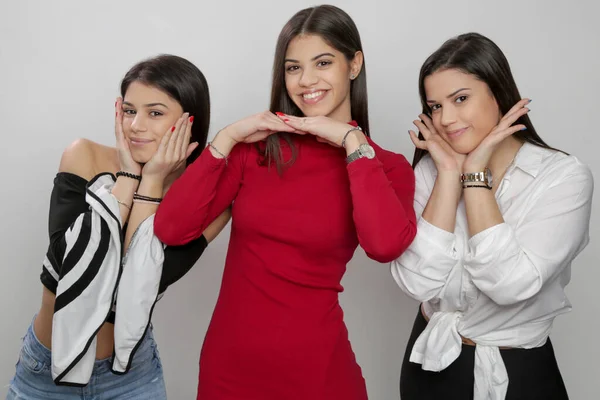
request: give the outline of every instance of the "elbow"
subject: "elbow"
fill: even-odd
[[[521,302],[529,300],[538,294],[542,288],[542,283],[540,278],[536,278],[533,282],[529,281],[517,282],[509,282],[505,284],[500,284],[490,290],[479,289],[494,302],[500,306],[511,306]]]
[[[415,274],[411,271],[403,267],[401,263],[397,260],[391,262],[391,272],[395,281],[405,294],[411,298],[420,302],[426,302],[439,297],[440,293],[444,286],[444,282],[426,278],[422,276]]]
[[[416,235],[416,224],[413,222],[408,222],[404,228],[395,235],[383,236],[372,242],[366,250],[368,256],[372,259],[380,263],[389,263],[399,258],[412,243]]]
[[[168,246],[177,246],[185,244],[185,242],[181,236],[177,231],[174,224],[172,219],[165,218],[165,214],[157,213],[154,222],[154,233],[157,238],[164,244]]]

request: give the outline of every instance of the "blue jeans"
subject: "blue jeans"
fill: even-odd
[[[162,400],[167,399],[162,367],[154,338],[150,328],[135,355],[129,372],[123,375],[116,375],[111,372],[111,359],[96,360],[91,379],[86,387],[56,386],[51,377],[51,351],[40,343],[31,324],[24,339],[16,369],[16,373],[10,384],[7,400],[148,400]]]

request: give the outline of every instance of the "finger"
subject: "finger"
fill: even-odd
[[[307,126],[307,118],[293,116],[285,114],[279,113],[277,115],[278,119],[284,123],[288,127],[290,127],[297,131],[308,131]]]
[[[498,143],[507,137],[512,135],[517,132],[522,131],[527,129],[525,125],[521,124],[517,124],[519,125],[512,126],[504,130],[497,133],[498,139]]]
[[[413,123],[419,130],[420,132],[426,140],[431,137],[433,133],[427,127],[422,121],[418,120],[414,120]]]
[[[197,142],[192,142],[194,143],[189,143],[189,144],[185,153],[185,159],[187,160],[195,149],[199,146],[199,143]]]
[[[183,116],[178,119],[176,123],[172,128],[172,134],[169,141],[167,145],[166,153],[165,153],[168,160],[172,160],[174,156],[175,150],[177,147],[177,141],[181,127],[184,124],[185,114],[184,112]]]
[[[436,134],[437,132],[433,124],[433,122],[429,116],[425,114],[420,114],[419,116],[421,120],[429,130],[432,134]]]
[[[417,135],[414,131],[409,130],[409,135],[411,139],[411,140],[415,146],[416,147],[423,150],[427,150],[427,142],[423,140],[420,140]]]
[[[187,130],[189,125],[189,113],[184,113],[181,118],[182,118],[181,124],[176,132],[177,137],[174,146],[172,150],[172,156],[176,159],[182,159],[185,153],[186,146],[184,149],[183,144]]]
[[[190,140],[191,140],[192,127],[194,119],[194,116],[190,116],[188,119],[188,123],[182,143],[181,152],[181,154],[187,154],[187,150],[189,149]],[[187,155],[186,158],[187,160]]]
[[[166,152],[166,149],[173,133],[172,128],[169,128],[169,129],[163,136],[159,144],[158,148],[156,152],[158,156],[164,156]]]
[[[506,129],[515,123],[518,119],[527,114],[530,110],[529,108],[525,107],[522,108],[518,110],[517,110],[511,114],[504,117],[498,125],[498,129],[502,130]]]
[[[122,99],[121,97],[117,97],[115,104],[115,135],[118,143],[123,141],[124,137],[122,123],[123,112],[122,109]]]
[[[516,103],[503,117],[502,120],[507,119],[513,114],[521,110],[528,104],[531,102],[531,99],[525,98]]]
[[[288,117],[282,118],[277,116],[269,112],[266,118],[265,117],[264,124],[260,127],[262,131],[263,130],[268,130],[276,132],[288,132],[293,133],[296,129],[292,126],[287,124]]]

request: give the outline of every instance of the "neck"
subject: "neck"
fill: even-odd
[[[513,136],[509,136],[499,144],[492,155],[488,166],[492,172],[493,176],[500,178],[506,171],[506,170],[515,157],[517,153],[523,144],[523,142]]]

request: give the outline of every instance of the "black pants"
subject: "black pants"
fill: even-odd
[[[405,353],[400,378],[400,390],[401,400],[468,400],[473,399],[475,346],[463,345],[460,356],[449,366],[444,371],[436,372],[422,370],[421,364],[411,363],[409,359],[416,340],[426,327],[427,322],[419,309]],[[544,346],[533,349],[509,349],[500,351],[503,360],[509,377],[509,383],[506,400],[568,400],[567,392],[557,364],[552,345],[549,338]]]

